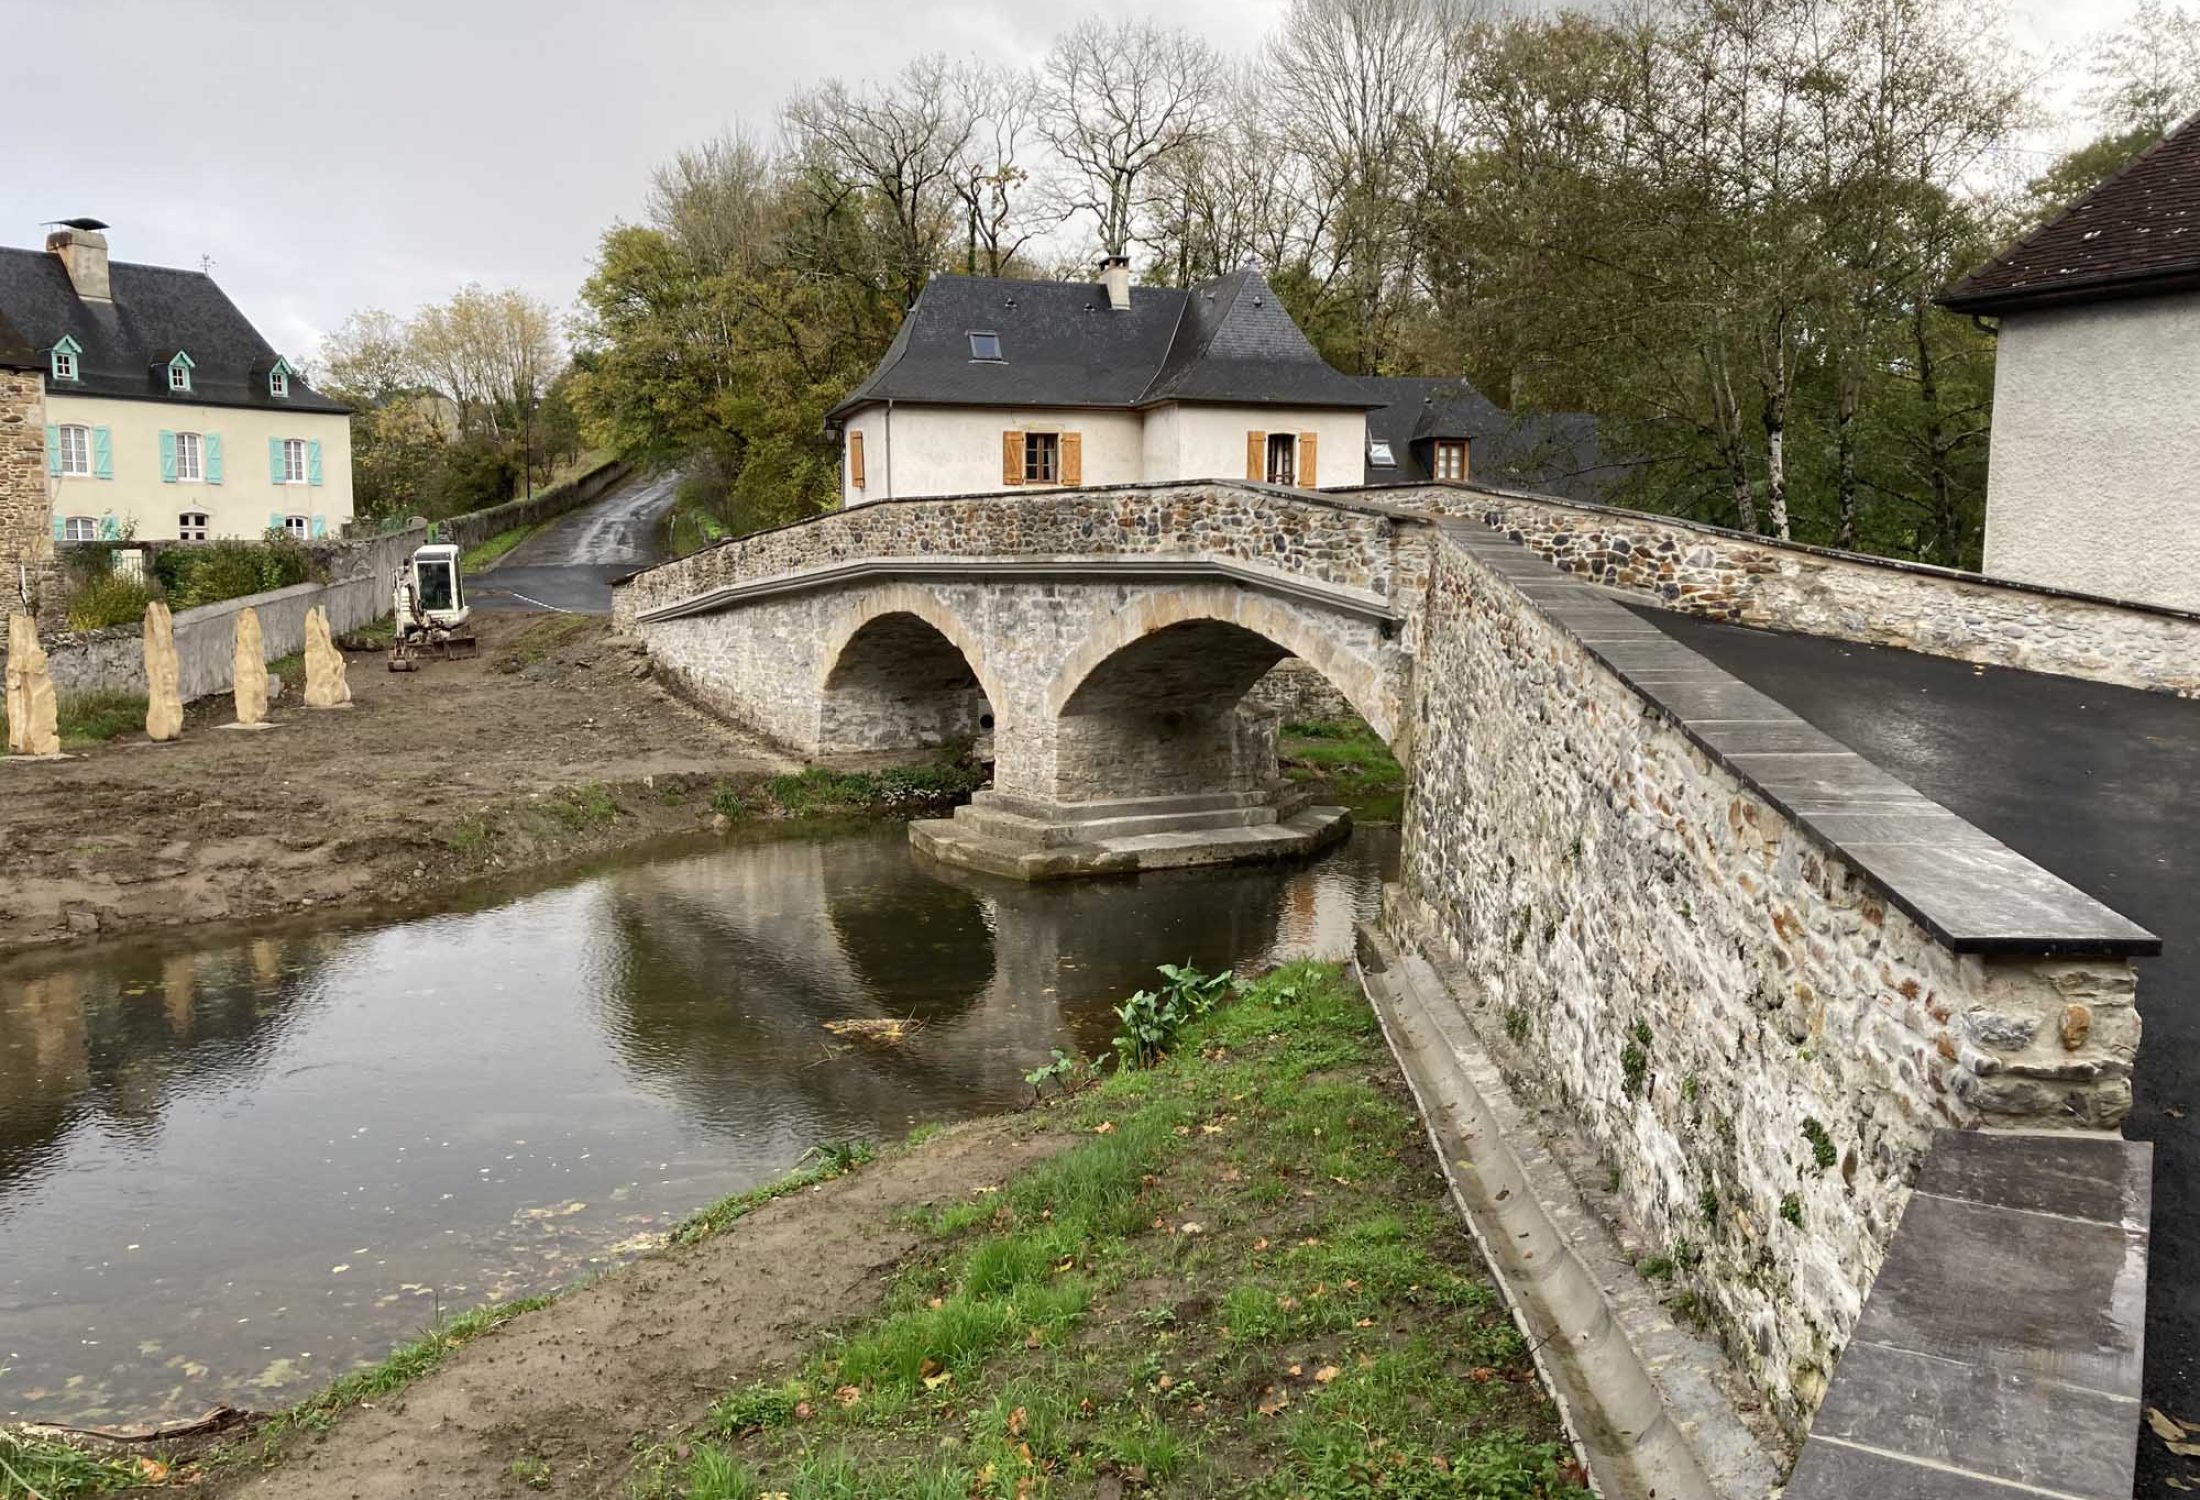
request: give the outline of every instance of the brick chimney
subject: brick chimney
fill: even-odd
[[[1129,256],[1116,252],[1104,256],[1099,264],[1101,282],[1107,293],[1109,306],[1112,311],[1128,311],[1131,305],[1131,273]]]
[[[92,301],[111,301],[108,242],[100,231],[109,226],[95,219],[79,218],[60,222],[48,236],[46,243],[47,250],[60,258],[79,298]]]

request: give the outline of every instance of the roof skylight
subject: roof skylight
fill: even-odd
[[[1000,336],[996,333],[972,331],[968,336],[972,360],[1002,362],[1004,358]]]

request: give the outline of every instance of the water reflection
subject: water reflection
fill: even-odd
[[[701,1203],[775,1175],[819,1139],[895,1136],[914,1121],[988,1112],[1026,1097],[1021,1074],[1055,1047],[1100,1051],[1113,1033],[1109,1006],[1169,959],[1215,967],[1344,950],[1395,854],[1390,837],[1364,835],[1320,864],[1037,887],[942,872],[891,829],[851,836],[774,841],[618,869],[484,910],[192,951],[116,953],[74,968],[0,973],[0,1416],[85,1421],[195,1412],[220,1400],[268,1406],[323,1382],[429,1321],[435,1310],[552,1284],[633,1249]],[[925,1024],[898,1047],[839,1041],[825,1020],[912,1016]]]

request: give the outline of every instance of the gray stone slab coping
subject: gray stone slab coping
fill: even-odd
[[[2133,1493],[2139,1423],[2152,1165],[2152,1145],[2107,1136],[1939,1131],[1785,1493],[1786,1500],[1959,1500],[2051,1496],[2074,1500],[2127,1500]]]
[[[1200,555],[1129,554],[1085,557],[880,557],[855,560],[731,583],[636,613],[637,621],[651,623],[703,614],[773,596],[887,580],[980,578],[985,580],[1078,582],[1167,580],[1228,582],[1298,602],[1308,603],[1391,627],[1399,621],[1395,605],[1380,593],[1311,580],[1283,571],[1233,559]]]
[[[1438,524],[1447,538],[1516,590],[1741,782],[1848,865],[1952,952],[2008,956],[2146,956],[2160,953],[2162,940],[1942,807],[1813,726],[1785,706],[1659,632],[1591,584],[1575,579],[1477,520],[1448,519]]]

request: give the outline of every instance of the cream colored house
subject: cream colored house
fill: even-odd
[[[1111,256],[1095,284],[941,276],[929,282],[876,371],[828,416],[843,444],[842,502],[1072,486],[1232,477],[1304,488],[1362,484],[1369,447],[1367,413],[1390,400],[1324,362],[1255,267],[1186,289],[1133,287],[1127,260]]]
[[[1951,310],[1996,321],[1997,345],[1984,542],[1984,572],[1999,578],[2200,612],[2200,115],[2174,130],[2088,194],[1947,292],[1940,301]]]
[[[335,535],[353,516],[348,409],[311,389],[204,273],[110,261],[99,222],[75,219],[54,229],[43,252],[0,247],[0,317],[36,352],[43,366],[46,461],[55,541],[254,539],[273,529],[303,538]]]

